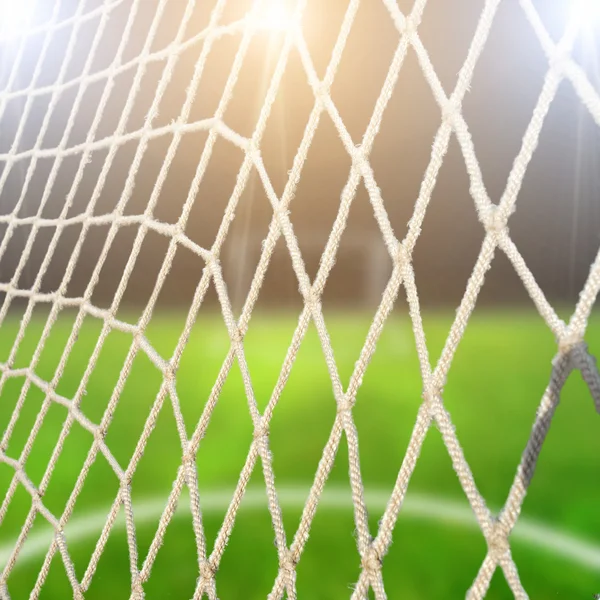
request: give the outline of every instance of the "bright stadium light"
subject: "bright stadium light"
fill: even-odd
[[[29,26],[33,13],[35,0],[0,0],[0,38],[18,37],[23,34]]]

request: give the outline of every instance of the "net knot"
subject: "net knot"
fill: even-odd
[[[508,532],[504,528],[500,522],[497,522],[488,540],[488,546],[490,551],[494,558],[498,559],[510,552],[510,546],[508,540]]]
[[[485,223],[486,229],[489,233],[493,233],[499,236],[504,230],[506,225],[504,219],[501,214],[497,206],[493,205],[487,209],[485,216]]]
[[[206,255],[205,258],[205,262],[207,266],[218,266],[219,261],[217,257],[214,253],[209,251]]]
[[[216,569],[209,560],[204,560],[200,562],[199,570],[200,576],[204,581],[208,581],[213,578],[216,572]]]
[[[239,327],[234,324],[233,324],[229,333],[230,339],[232,343],[232,344],[237,345],[241,344],[243,341],[244,336],[243,335]]]
[[[297,561],[293,556],[291,552],[287,552],[282,558],[280,562],[280,569],[285,572],[288,576],[292,576],[295,572]]]
[[[362,558],[362,566],[365,571],[370,575],[374,576],[380,571],[382,564],[381,558],[376,550],[372,547],[367,549]]]
[[[256,426],[254,430],[253,436],[256,441],[260,441],[266,439],[269,435],[269,431],[268,426],[264,424],[261,420]]]
[[[304,295],[305,301],[308,307],[314,309],[318,307],[320,300],[320,296],[318,292],[314,288],[312,285]]]
[[[459,114],[459,109],[455,102],[448,100],[444,105],[442,109],[442,118],[444,122],[454,127],[456,123],[457,118]]]
[[[575,352],[577,348],[580,348],[587,352],[587,346],[580,336],[572,333],[568,333],[559,339],[558,345],[560,354],[564,355]]]
[[[104,441],[106,434],[106,426],[98,425],[94,430],[94,438],[97,444],[100,446],[104,443]]]
[[[403,243],[399,242],[394,245],[393,250],[390,255],[392,259],[394,265],[401,269],[408,263],[410,262],[411,256]]]
[[[337,412],[341,415],[345,414],[350,412],[352,408],[352,403],[345,398],[339,402],[338,405],[338,410]]]
[[[176,379],[176,370],[174,366],[171,364],[169,362],[163,372],[163,378],[167,383],[174,382]]]
[[[183,129],[185,123],[181,117],[177,119],[171,119],[170,124],[171,129],[174,133],[179,132]]]
[[[556,49],[552,56],[550,60],[550,65],[552,69],[560,73],[564,73],[571,59],[569,53],[564,50],[560,49]]]
[[[417,22],[412,15],[408,15],[410,16],[404,17],[403,30],[404,35],[411,39],[414,37],[417,31]]]
[[[260,149],[258,143],[252,138],[248,140],[246,147],[246,152],[255,164],[260,161]]]
[[[145,593],[143,588],[142,583],[138,578],[133,584],[131,597],[136,600],[143,600],[145,597]]]
[[[187,451],[182,457],[182,464],[184,467],[188,467],[195,464],[195,457],[194,452]]]
[[[424,386],[421,396],[425,404],[428,409],[432,417],[437,406],[437,401],[438,397],[442,392],[442,385],[437,385],[431,382],[427,382]]]
[[[355,146],[351,152],[351,156],[353,165],[357,170],[361,172],[366,165],[366,159],[361,145],[357,145],[359,146]]]
[[[322,81],[320,81],[315,87],[314,91],[317,98],[322,104],[329,95],[329,85]]]

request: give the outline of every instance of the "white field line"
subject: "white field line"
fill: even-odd
[[[561,557],[593,571],[600,571],[600,545],[579,538],[565,531],[551,527],[524,517],[519,520],[511,536],[512,540]],[[456,501],[428,495],[414,494],[406,498],[400,517],[418,520],[435,521],[476,530],[478,526],[470,508]],[[66,541],[71,547],[78,542],[97,537],[101,531],[109,511],[108,507],[71,520],[65,529]],[[53,538],[53,529],[48,527],[29,536],[19,555],[17,567],[46,553]],[[134,504],[136,526],[156,525],[164,508],[165,498],[156,496]],[[319,505],[320,510],[349,510],[353,507],[349,488],[332,487],[323,491]],[[207,492],[201,495],[203,513],[207,515],[225,511],[231,499],[231,492],[223,490]],[[291,487],[282,487],[277,493],[283,508],[302,510],[307,496],[306,489]],[[245,511],[266,508],[266,492],[261,489],[248,489],[239,510]],[[383,512],[389,499],[389,491],[372,489],[366,492],[366,501],[370,511]],[[13,549],[16,539],[0,545],[0,569],[3,569]],[[175,513],[176,518],[190,516],[187,498],[183,497]],[[113,530],[122,530],[126,527],[122,512],[118,517]]]

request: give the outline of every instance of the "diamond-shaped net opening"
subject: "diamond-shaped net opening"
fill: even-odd
[[[509,544],[567,376],[579,369],[600,412],[600,376],[584,337],[600,286],[600,253],[594,258],[569,321],[561,320],[507,229],[548,116],[563,82],[572,88],[594,128],[600,125],[600,93],[575,53],[600,27],[594,2],[567,2],[560,28],[529,0],[512,7],[529,30],[543,61],[540,84],[507,176],[495,202],[489,195],[463,105],[504,4],[499,0],[464,3],[382,0],[317,3],[270,0],[238,1],[96,0],[0,1],[0,166],[2,337],[9,342],[0,364],[3,414],[0,460],[5,481],[0,516],[12,542],[2,557],[0,596],[8,599],[31,538],[47,540],[30,598],[42,596],[53,563],[62,562],[74,598],[86,598],[114,527],[125,521],[131,599],[144,598],[152,584],[151,573],[175,515],[187,510],[198,564],[193,598],[217,598],[222,559],[251,478],[264,486],[278,559],[268,598],[297,597],[296,577],[318,507],[341,445],[347,455],[359,569],[350,597],[386,599],[383,565],[427,431],[437,427],[488,549],[466,597],[483,598],[499,568],[516,598],[527,597]],[[444,383],[492,262],[496,254],[505,254],[558,346],[550,377],[503,509],[494,514],[479,491],[443,397]],[[399,297],[407,302],[422,379],[422,398],[405,456],[377,527],[369,522],[354,408],[364,376]],[[477,257],[437,363],[430,362],[412,256],[451,143],[458,147],[482,235]],[[275,478],[270,433],[304,339],[311,335],[321,348],[335,402],[311,484],[294,530],[284,525],[282,494]],[[324,313],[324,295],[358,197],[371,229],[350,248],[351,266],[364,255],[365,239],[377,239],[366,262],[378,305],[350,376],[341,377]],[[249,408],[247,427],[239,432],[248,449],[213,543],[207,543],[197,454],[203,443],[216,445],[210,426],[224,388],[230,385]],[[272,288],[290,287],[300,309],[266,402],[257,399],[247,357],[246,334],[270,267],[279,260],[294,276],[270,283]],[[428,94],[432,141],[403,226],[399,226],[393,188],[378,181],[391,177],[373,167],[372,152],[385,153],[392,167],[414,157],[397,153],[387,116],[392,98],[401,95],[409,112],[412,84]],[[210,349],[223,360],[207,388],[182,389],[177,372],[188,358],[198,314],[206,302],[221,310],[221,336]],[[75,562],[67,531],[93,469],[103,469],[107,483],[97,495],[109,501],[84,567]],[[141,539],[138,523],[149,507],[137,501],[132,485],[153,443],[159,444],[171,485],[148,538]],[[430,48],[419,28],[430,12],[450,10],[458,23],[455,46],[465,52],[455,78],[437,74],[433,53],[452,62],[453,51]],[[294,200],[307,168],[321,170],[307,207],[328,226],[314,231],[312,246],[296,233]],[[157,336],[152,322],[161,298],[187,304],[181,326]],[[140,427],[111,428],[116,415],[129,411],[129,399],[144,396]],[[175,458],[152,436],[167,408]],[[67,455],[78,470],[51,495],[54,471]],[[283,94],[301,119],[289,124],[280,108]],[[150,374],[136,387],[127,384],[136,369]],[[154,257],[154,269],[135,270],[143,256]],[[183,403],[183,394],[202,396],[193,409]],[[103,388],[102,400],[91,402],[86,390]],[[22,510],[17,532],[11,524],[11,510]],[[377,47],[362,27],[388,40]],[[232,224],[240,213],[250,226],[237,228]],[[492,102],[481,114],[494,120]],[[31,457],[43,454],[43,470]],[[376,146],[387,127],[386,146]],[[50,537],[36,533],[41,521]],[[345,84],[355,81],[355,97]]]

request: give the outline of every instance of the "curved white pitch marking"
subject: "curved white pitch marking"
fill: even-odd
[[[521,518],[512,533],[511,539],[567,559],[593,571],[600,571],[600,546],[581,539],[569,533],[526,518]],[[428,495],[413,494],[405,499],[401,517],[436,521],[474,529],[478,527],[471,509],[456,501]],[[71,520],[64,530],[67,540],[70,545],[99,534],[104,525],[109,511],[108,507]],[[17,567],[46,553],[52,541],[54,532],[50,527],[29,536],[19,555]],[[138,526],[153,524],[159,519],[165,505],[165,497],[154,497],[134,505],[135,521]],[[318,508],[336,510],[352,508],[352,497],[349,488],[331,487],[323,492]],[[203,493],[201,497],[203,513],[208,514],[225,511],[231,500],[231,492],[223,490]],[[291,487],[282,487],[278,494],[281,505],[290,509],[302,509],[307,497],[306,489]],[[248,489],[239,510],[256,510],[266,507],[266,492],[261,489]],[[381,490],[366,491],[366,503],[371,510],[383,511],[389,499],[389,492]],[[13,550],[15,540],[0,545],[0,569],[3,569]],[[179,518],[190,514],[188,500],[183,496],[174,515]],[[125,521],[121,512],[112,529],[124,529]]]

